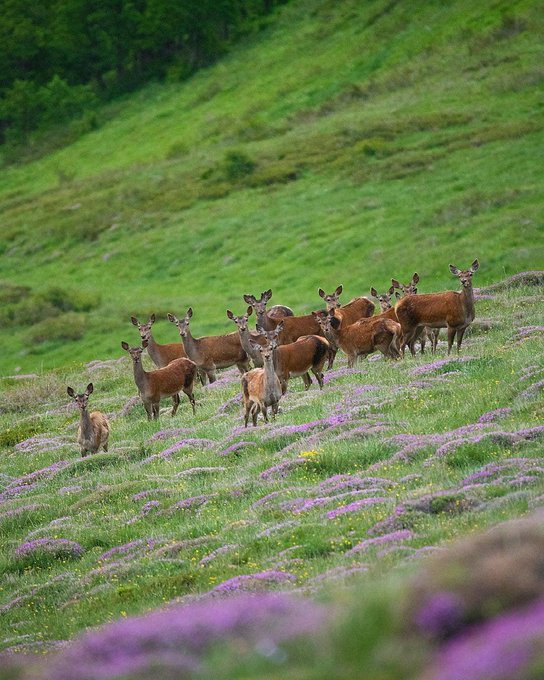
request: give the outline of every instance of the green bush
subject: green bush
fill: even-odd
[[[86,328],[85,318],[81,315],[74,312],[69,312],[58,317],[46,319],[34,325],[29,335],[30,342],[39,344],[48,341],[73,341],[81,339],[84,336]]]
[[[242,151],[230,151],[225,154],[225,157],[223,163],[224,173],[227,179],[231,181],[235,181],[252,174],[257,164],[246,154]]]

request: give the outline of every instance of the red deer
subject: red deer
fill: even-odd
[[[243,296],[246,303],[252,306],[256,313],[257,319],[257,324],[267,331],[272,331],[277,327],[280,322],[283,322],[283,329],[279,338],[279,344],[288,344],[293,342],[303,335],[320,335],[320,329],[312,314],[301,316],[290,316],[282,318],[272,317],[266,310],[266,304],[273,294],[270,289],[261,294],[261,298],[258,300],[252,295],[247,294]]]
[[[227,317],[233,321],[237,326],[240,337],[241,344],[243,349],[252,361],[255,367],[263,367],[263,360],[260,351],[254,349],[254,343],[261,345],[267,344],[267,340],[262,334],[249,331],[248,324],[248,319],[254,310],[251,306],[247,308],[246,314],[239,316],[235,316],[231,310],[226,310]]]
[[[187,356],[206,374],[210,383],[216,381],[216,369],[229,367],[235,364],[241,373],[249,371],[249,359],[241,344],[239,333],[235,332],[219,336],[206,336],[194,339],[189,328],[189,322],[194,312],[190,307],[182,320],[177,319],[174,315],[168,313],[168,319],[177,325]]]
[[[328,295],[320,288],[317,293],[325,300],[327,311],[335,309],[335,316],[341,320],[344,325],[350,325],[360,319],[370,317],[374,314],[375,306],[373,302],[366,297],[360,297],[354,298],[345,305],[340,305],[339,297],[343,289],[341,284],[332,294]]]
[[[188,358],[179,358],[172,361],[165,367],[148,372],[142,366],[141,356],[148,343],[144,341],[141,347],[130,348],[127,342],[121,342],[122,348],[129,353],[133,362],[134,379],[149,420],[159,419],[160,398],[165,397],[172,397],[173,406],[171,415],[174,416],[180,404],[179,392],[183,391],[188,397],[194,414],[196,413],[193,388],[197,370],[196,364]]]
[[[461,271],[453,265],[449,265],[450,272],[459,278],[462,286],[461,292],[448,291],[444,292],[420,295],[413,295],[402,298],[396,305],[397,317],[402,327],[403,343],[409,346],[414,356],[416,352],[410,344],[415,338],[420,327],[427,326],[431,328],[447,328],[448,340],[448,355],[456,337],[458,353],[466,329],[474,319],[475,315],[472,282],[472,275],[480,268],[477,258],[468,270]]]
[[[371,288],[370,292],[372,296],[378,299],[380,305],[381,311],[379,316],[383,318],[388,318],[397,321],[396,313],[394,308],[391,303],[391,298],[395,289],[392,285],[385,294],[379,295],[375,288]]]
[[[80,411],[80,420],[77,433],[78,443],[80,447],[81,456],[85,457],[87,452],[96,453],[102,447],[106,453],[108,450],[108,442],[110,430],[109,422],[107,418],[102,412],[98,411],[88,412],[87,408],[89,395],[94,391],[93,383],[89,383],[84,394],[76,394],[72,387],[67,387],[67,393],[76,403]]]
[[[132,316],[131,321],[133,325],[137,326],[139,331],[142,342],[147,340],[147,352],[153,362],[157,367],[161,368],[167,365],[173,360],[177,358],[187,358],[182,342],[164,344],[160,344],[156,342],[152,335],[151,328],[155,321],[155,316],[153,313],[146,324],[140,323],[136,317]],[[198,374],[201,384],[205,384],[205,376],[200,370]]]
[[[278,411],[278,405],[283,393],[279,378],[276,374],[274,367],[273,351],[270,346],[261,346],[255,344],[254,351],[261,353],[263,367],[254,369],[244,374],[241,379],[243,404],[245,409],[244,422],[246,428],[251,414],[253,426],[256,426],[258,413],[262,413],[264,420],[268,423],[267,409],[271,406],[273,419]]]
[[[276,329],[266,333],[271,347],[274,349],[274,367],[282,387],[282,393],[286,392],[289,378],[302,376],[306,391],[311,386],[312,382],[309,371],[313,373],[318,382],[320,389],[323,389],[323,367],[330,350],[330,346],[326,338],[315,335],[302,336],[292,343],[279,345],[279,339],[282,333],[281,325],[286,320],[282,320]]]
[[[433,329],[425,327],[419,328],[419,330],[414,342],[419,340],[422,354],[424,353],[426,343],[429,338],[431,342],[431,350],[432,354],[435,354],[438,341],[439,329]],[[417,283],[419,282],[420,278],[417,272],[415,272],[409,284],[402,284],[395,279],[391,279],[393,287],[401,290],[403,296],[418,294]],[[396,295],[400,299],[398,292]]]
[[[394,358],[399,358],[399,340],[401,332],[400,324],[391,319],[383,318],[379,316],[361,319],[350,325],[346,326],[334,315],[334,310],[330,310],[328,315],[321,320],[326,333],[331,336],[342,351],[347,355],[348,367],[353,367],[359,356],[365,356],[379,350],[385,357]]]

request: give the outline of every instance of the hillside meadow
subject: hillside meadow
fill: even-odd
[[[0,678],[4,680],[134,680],[147,677],[294,680],[513,680],[536,680],[543,669],[544,565],[542,437],[544,433],[543,179],[542,12],[535,1],[472,3],[292,0],[217,63],[183,82],[154,83],[103,108],[95,131],[54,130],[25,149],[25,162],[5,163],[0,176],[0,339]],[[153,335],[162,344],[179,338],[166,313],[181,315],[192,305],[194,335],[235,331],[225,311],[245,312],[244,294],[273,289],[272,301],[304,314],[323,305],[317,291],[343,285],[342,302],[420,273],[419,293],[459,288],[447,264],[465,268],[477,257],[481,266],[474,276],[476,316],[459,352],[447,356],[443,330],[437,351],[389,362],[376,353],[350,370],[340,352],[322,390],[292,379],[275,421],[244,429],[238,370],[226,369],[214,384],[195,387],[196,416],[184,396],[174,419],[164,399],[159,422],[147,422],[121,340],[137,346],[140,338],[129,317],[157,316]],[[106,412],[112,427],[109,451],[81,458],[76,439],[78,412],[65,388],[82,392],[93,381],[90,408]]]

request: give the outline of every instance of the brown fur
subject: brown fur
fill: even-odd
[[[312,381],[308,371],[312,372],[316,378],[320,387],[323,388],[323,367],[330,348],[328,341],[323,337],[312,335],[299,337],[295,342],[284,345],[275,345],[274,360],[276,373],[279,379],[284,393],[286,392],[288,379],[302,375],[306,389],[310,388]]]
[[[251,414],[253,426],[256,426],[258,413],[262,413],[264,420],[268,423],[267,408],[272,407],[272,415],[274,419],[278,409],[278,404],[283,394],[281,384],[275,372],[273,352],[269,345],[258,349],[262,354],[264,368],[256,368],[243,375],[241,379],[243,404],[245,409],[244,422],[246,428]]]
[[[87,387],[85,393],[76,395],[74,391],[71,387],[66,388],[68,395],[72,397],[80,410],[80,421],[78,426],[77,437],[78,443],[80,447],[81,456],[85,457],[87,452],[96,453],[102,447],[106,453],[108,450],[108,443],[110,431],[110,425],[106,416],[101,411],[94,411],[89,414],[87,408],[88,398],[95,388],[91,382]]]
[[[347,355],[349,367],[353,367],[359,356],[365,356],[379,350],[385,357],[399,358],[399,340],[401,332],[400,324],[391,319],[378,317],[365,318],[345,327],[330,311],[328,321],[331,334],[340,348]]]

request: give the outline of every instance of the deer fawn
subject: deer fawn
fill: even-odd
[[[279,339],[282,333],[283,319],[274,330],[267,332],[263,329],[274,352],[274,367],[282,387],[282,393],[286,392],[289,378],[302,376],[306,391],[313,383],[308,371],[313,373],[318,382],[320,389],[323,389],[323,367],[330,350],[329,342],[323,337],[315,335],[302,336],[292,343],[279,345]]]
[[[431,340],[431,353],[435,354],[438,341],[439,329],[435,328],[421,327],[418,332],[412,343],[415,347],[415,342],[419,340],[422,355],[424,352],[427,340]],[[418,293],[417,285],[420,279],[419,275],[415,271],[409,284],[402,284],[395,279],[391,279],[393,288],[399,288],[402,292],[402,296],[415,295]],[[396,295],[399,300],[401,297],[397,292]],[[414,347],[409,347],[413,354],[414,353],[413,348]]]
[[[188,358],[181,358],[175,359],[166,366],[149,372],[145,371],[142,365],[141,356],[148,343],[144,341],[141,347],[130,348],[127,342],[121,342],[122,348],[129,353],[133,362],[134,379],[149,420],[159,419],[160,398],[165,397],[172,397],[172,418],[175,414],[180,404],[179,392],[182,391],[187,395],[192,407],[193,414],[196,414],[195,403],[193,392],[194,381],[197,369],[196,364]]]
[[[229,367],[235,364],[241,373],[249,371],[249,359],[241,344],[239,333],[235,332],[219,336],[206,336],[194,339],[189,328],[189,322],[193,314],[193,309],[189,308],[183,319],[179,320],[172,314],[168,313],[168,319],[177,325],[187,356],[206,374],[210,383],[216,381],[216,369]]]
[[[248,319],[254,310],[250,305],[245,314],[240,316],[235,316],[231,310],[226,311],[227,317],[235,323],[239,331],[241,345],[243,349],[252,361],[255,367],[263,367],[263,360],[260,351],[254,348],[256,342],[259,346],[267,344],[267,340],[262,334],[249,331],[248,324]]]
[[[82,457],[86,457],[86,452],[96,453],[101,446],[106,453],[108,450],[108,442],[110,430],[109,422],[106,416],[100,411],[96,411],[89,413],[87,409],[88,399],[94,390],[93,383],[89,383],[84,394],[76,394],[72,387],[67,387],[67,393],[76,403],[80,411],[80,420],[77,435]]]
[[[340,305],[339,297],[343,289],[341,284],[332,294],[327,295],[320,287],[318,291],[319,296],[325,300],[327,313],[331,309],[335,310],[335,316],[340,319],[345,326],[350,325],[362,318],[366,318],[370,317],[374,314],[375,306],[373,302],[366,297],[360,297],[354,298],[345,305]]]
[[[258,412],[262,413],[264,419],[268,424],[267,408],[272,407],[272,417],[275,418],[278,408],[279,401],[283,394],[282,387],[274,368],[273,350],[269,345],[263,346],[254,343],[253,351],[261,353],[263,367],[253,369],[242,376],[241,381],[243,402],[245,410],[244,423],[246,428],[251,414],[253,426],[256,427]]]
[[[344,327],[343,323],[334,314],[334,310],[330,310],[326,317],[316,315],[326,335],[332,337],[337,346],[347,355],[348,367],[354,367],[359,356],[365,356],[379,350],[386,358],[400,358],[399,343],[401,328],[399,323],[393,320],[379,316],[361,319],[350,325]]]
[[[411,295],[403,298],[397,303],[396,308],[397,317],[402,327],[403,343],[408,345],[415,356],[415,351],[410,344],[415,338],[420,327],[425,326],[436,329],[446,327],[448,336],[448,354],[450,354],[453,343],[457,337],[457,351],[459,352],[463,337],[466,330],[475,317],[472,277],[479,267],[479,263],[476,258],[469,269],[462,271],[450,264],[449,268],[451,273],[459,278],[462,286],[461,292],[451,291],[421,295]]]

